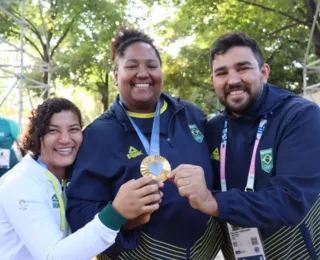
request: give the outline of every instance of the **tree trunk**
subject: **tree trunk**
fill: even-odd
[[[109,107],[109,93],[107,92],[103,92],[102,95],[101,100],[103,104],[104,111],[106,111]],[[106,83],[105,86],[105,88],[108,88],[108,83]]]
[[[105,75],[105,80],[102,82],[98,82],[97,84],[99,93],[101,94],[101,103],[102,101],[104,111],[106,111],[109,107],[109,71],[107,71]]]
[[[44,84],[48,84],[48,74],[49,76],[48,71],[44,71],[43,73],[43,77],[41,78],[43,78],[43,82]]]
[[[51,72],[47,71],[43,71],[42,79],[44,84],[49,85],[49,73]],[[44,100],[45,99],[49,98],[49,91],[46,89],[43,95]],[[44,63],[45,61],[48,65],[49,63],[49,59],[47,55],[47,53],[45,53],[45,54],[44,58],[45,56]]]

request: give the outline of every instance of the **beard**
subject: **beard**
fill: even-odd
[[[245,114],[256,102],[259,98],[262,92],[263,87],[262,89],[261,87],[261,91],[259,91],[255,93],[252,92],[252,89],[247,86],[243,84],[239,84],[231,86],[230,86],[224,90],[223,97],[219,98],[221,103],[225,106],[226,109],[232,113],[240,116]],[[237,101],[237,97],[234,98],[234,100],[229,100],[231,91],[243,91],[245,96],[246,95],[248,96],[240,98]]]

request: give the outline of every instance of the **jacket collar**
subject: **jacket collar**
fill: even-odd
[[[116,118],[125,129],[125,131],[134,131],[134,129],[131,123],[123,109],[120,105],[119,102],[119,94],[109,110],[108,108],[108,110],[104,113],[104,116],[111,117],[111,116],[116,117]],[[162,92],[160,96],[160,98],[161,98],[165,99],[168,104],[168,108],[166,109],[171,109],[173,112],[178,111],[184,108],[180,101],[180,98],[176,98],[172,97],[166,93]]]
[[[57,177],[46,168],[39,164],[29,153],[25,155],[21,162],[22,163],[26,166],[24,167],[32,168],[34,173],[40,177],[41,178],[45,179],[50,182],[51,182],[50,178],[45,174],[47,172],[54,178],[56,182],[60,185],[60,183]]]

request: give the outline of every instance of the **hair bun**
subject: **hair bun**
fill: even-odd
[[[112,41],[112,61],[114,61],[117,55],[123,56],[121,55],[123,55],[126,48],[132,44],[138,42],[143,42],[148,44],[152,46],[156,53],[161,63],[161,59],[158,51],[156,47],[154,46],[153,41],[149,36],[142,32],[135,29],[121,28],[116,34],[113,40]]]

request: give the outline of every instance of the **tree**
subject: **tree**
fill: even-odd
[[[105,61],[109,56],[105,56],[107,49],[104,44],[109,44],[113,36],[113,32],[118,25],[124,18],[127,1],[121,1],[97,0],[93,1],[87,0],[70,0],[66,1],[52,0],[43,0],[39,1],[31,0],[26,0],[25,17],[26,28],[27,28],[24,38],[26,45],[26,49],[31,49],[42,61],[52,64],[55,78],[66,84],[70,84],[70,77],[73,77],[72,82],[81,85],[89,82],[97,86],[97,90],[101,94],[104,107],[108,107],[109,80],[110,68]],[[18,41],[20,36],[20,28],[18,24],[13,22],[11,18],[3,13],[0,13],[0,34],[6,38],[14,41]],[[21,4],[18,2],[5,2],[6,7],[17,19],[21,19]],[[46,71],[41,75],[43,83],[48,84],[48,72]],[[34,77],[40,77],[39,73],[33,72]]]
[[[206,96],[207,90],[203,90],[203,84],[209,85],[210,79],[209,52],[210,46],[221,34],[231,31],[243,31],[257,39],[264,53],[265,59],[271,66],[272,70],[270,80],[274,84],[298,93],[302,93],[302,65],[315,9],[316,0],[286,0],[282,1],[272,0],[258,0],[254,1],[244,0],[217,0],[213,1],[205,0],[195,0],[179,1],[173,0],[171,1],[158,1],[164,5],[174,5],[176,12],[175,16],[157,25],[158,32],[166,39],[165,43],[168,45],[186,38],[193,36],[194,40],[191,44],[184,46],[180,51],[175,61],[170,63],[170,70],[184,75],[183,80],[184,93],[188,93],[187,89],[198,89],[193,91],[197,93],[199,97]],[[179,85],[178,75],[169,73],[166,82],[173,85],[169,88],[174,88]],[[318,40],[318,31],[315,31],[314,53],[318,55]],[[205,109],[212,107],[215,102],[211,99],[211,103],[206,103]],[[197,104],[201,105],[201,99]],[[188,64],[182,67],[181,64]]]
[[[280,9],[282,5],[270,5],[269,1],[264,1],[256,2],[258,1],[237,0],[240,2],[247,5],[254,6],[263,10],[263,11],[275,13],[280,17],[282,17],[292,21],[291,25],[289,24],[286,26],[279,28],[274,34],[278,33],[283,30],[286,30],[291,27],[295,27],[299,25],[308,27],[309,30],[311,30],[315,15],[317,7],[318,0],[302,0],[304,1],[293,0],[287,1],[289,5],[286,9],[282,10]],[[320,60],[320,25],[319,27],[320,20],[320,16],[317,16],[317,22],[318,26],[316,26],[313,34],[314,50],[316,55]]]
[[[111,43],[115,33],[120,25],[124,26],[128,23],[125,19],[125,12],[126,3],[118,0],[117,4],[108,7],[108,11],[105,10],[101,12],[100,16],[95,12],[91,12],[86,15],[85,27],[81,30],[74,32],[68,40],[68,48],[62,49],[57,56],[57,60],[59,64],[55,73],[55,77],[61,80],[62,84],[71,84],[76,87],[84,87],[88,90],[94,93],[99,93],[102,106],[105,111],[109,106],[109,101],[116,96],[116,89],[112,80],[112,72],[113,70],[111,62]]]

